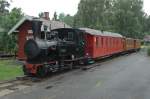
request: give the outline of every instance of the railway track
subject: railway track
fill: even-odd
[[[14,80],[8,81],[0,82],[0,97],[3,96],[7,95],[16,91],[17,91],[30,87],[35,83],[33,79],[34,78],[23,76],[25,77],[16,77],[16,79]]]
[[[8,54],[0,54],[0,60],[6,60],[11,59],[16,57],[16,55]]]
[[[0,82],[0,91],[3,89],[7,88],[10,89],[18,85],[22,85],[31,86],[36,82],[41,82],[42,80],[42,79],[34,77],[22,76],[24,77],[16,77],[16,79],[8,81]],[[43,77],[43,79],[44,79],[44,78]]]
[[[1,82],[0,83],[0,97],[3,96],[7,95],[16,91],[22,90],[23,89],[28,88],[32,86],[36,83],[38,83],[46,81],[46,80],[61,76],[67,72],[65,71],[62,72],[60,73],[61,72],[52,74],[51,75],[44,78],[26,77],[28,76],[20,77],[16,77],[16,79],[11,81]],[[77,66],[79,67],[78,69],[84,70],[88,70],[96,67],[101,65],[101,63],[103,63],[107,61],[112,60],[112,59],[120,56],[122,55],[117,55],[119,56],[112,56],[108,58],[104,58],[100,60],[96,61],[96,63],[91,65],[85,66]],[[129,54],[124,54],[127,55]],[[72,71],[74,71],[73,69]]]
[[[58,79],[65,74],[66,74],[66,71],[64,71],[60,73],[51,74],[53,75],[48,75],[48,76],[43,78],[29,77],[25,76],[21,77],[17,77],[15,78],[17,79],[8,81],[0,82],[0,97],[10,94],[14,92],[16,92],[22,90],[26,88],[28,88],[35,85],[35,84],[44,82],[45,81],[49,79],[58,78]]]
[[[58,79],[65,74],[69,72],[67,71],[63,71],[61,72],[55,73],[47,76],[47,77],[42,78],[30,77],[25,76],[21,77],[16,77],[16,79],[8,81],[0,82],[0,97],[11,94],[11,93],[16,92],[22,90],[26,88],[28,88],[35,85],[35,84],[44,82],[45,81],[49,79],[58,78]],[[73,71],[68,71],[71,72],[76,70],[71,70]],[[78,71],[80,69],[79,67]]]

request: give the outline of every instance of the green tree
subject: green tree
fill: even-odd
[[[8,52],[15,52],[16,50],[16,43],[17,45],[16,40],[16,35],[8,35],[7,33],[18,21],[22,18],[23,14],[20,8],[14,8],[9,12],[7,13],[9,14],[3,14],[0,19],[1,23],[0,27],[1,26],[5,31],[4,32],[0,34],[0,50]],[[3,13],[5,13],[4,11]]]
[[[59,15],[59,19],[60,21],[64,21],[65,18],[65,14],[64,13],[60,13]]]
[[[149,16],[145,14],[142,22],[144,23],[142,23],[143,27],[143,31],[141,32],[143,32],[143,36],[141,37],[144,37],[146,35],[150,35],[150,27],[149,29],[150,25],[150,16]]]
[[[110,17],[112,14],[112,10],[111,12],[112,6],[112,0],[81,0],[80,4],[79,2],[78,11],[76,16],[77,24],[81,25],[79,26],[87,27],[96,29],[100,29],[105,30],[109,29],[108,26],[112,24],[110,23],[109,22],[109,18],[112,18]]]
[[[66,23],[67,24],[73,27],[74,27],[74,16],[68,15],[70,14],[65,15],[64,13],[60,13],[59,16],[59,20]]]
[[[37,15],[41,18],[42,18],[44,13],[42,12],[41,12]]]
[[[116,0],[115,4],[114,5],[114,23],[115,31],[120,33],[124,35],[124,36],[137,38],[141,37],[142,29],[143,28],[142,25],[142,21],[144,14],[143,10],[142,12],[143,4],[142,0]]]
[[[5,28],[4,25],[5,20],[3,19],[7,16],[5,15],[8,15],[9,11],[8,9],[10,4],[5,0],[0,0],[0,28],[4,29]],[[3,40],[3,34],[5,33],[0,33],[0,49],[1,51],[4,47],[3,43],[2,45],[3,41],[2,38]]]
[[[9,9],[10,4],[5,0],[0,0],[0,27],[1,29],[4,22],[3,17],[4,19],[5,15],[7,15],[9,12],[8,7]]]
[[[8,14],[9,10],[8,9],[10,5],[6,0],[0,0],[0,15]]]
[[[58,12],[54,12],[54,15],[52,20],[57,21],[58,20],[57,13]]]
[[[123,34],[124,36],[138,38],[142,37],[144,29],[143,29],[144,27],[143,26],[145,18],[144,16],[145,14],[142,9],[143,7],[143,1],[141,0],[81,0],[78,6],[78,11],[76,15],[75,16],[74,20],[76,20],[75,23],[76,26],[88,27],[91,28],[103,30],[108,31],[117,32]]]
[[[12,28],[24,15],[22,12],[21,8],[14,8],[8,13],[10,14],[4,15],[6,16],[2,19],[4,20],[2,27],[5,28],[6,32]]]

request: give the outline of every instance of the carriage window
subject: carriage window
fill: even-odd
[[[111,47],[113,47],[113,38],[111,38]]]
[[[111,41],[112,47],[112,49],[114,45],[113,41],[113,37],[112,39],[112,43]]]
[[[98,47],[101,47],[101,38],[98,37]]]
[[[109,47],[111,47],[111,38],[109,38]]]
[[[116,45],[118,48],[118,39],[116,39]]]
[[[106,38],[106,45],[108,48],[108,38]]]
[[[109,37],[109,41],[108,44],[109,42],[109,47],[111,47],[111,39]]]
[[[96,39],[96,47],[99,47],[99,41],[97,36]]]
[[[110,47],[112,47],[112,38],[110,38],[109,44],[110,42]]]
[[[109,45],[109,40],[108,37],[106,43],[107,41],[107,48]]]
[[[103,38],[101,38],[101,43],[103,48]]]
[[[106,47],[106,38],[103,38],[103,46]]]
[[[115,47],[116,49],[117,44],[116,43],[116,39],[114,39]]]

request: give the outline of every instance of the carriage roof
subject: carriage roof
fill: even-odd
[[[89,34],[94,35],[106,36],[115,37],[119,37],[123,38],[123,36],[121,34],[109,32],[106,31],[96,30],[88,28],[78,28],[83,31],[84,31]]]

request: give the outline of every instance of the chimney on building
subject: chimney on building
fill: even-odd
[[[50,20],[49,13],[50,12],[43,12],[43,14],[42,18],[47,19],[45,20]]]

